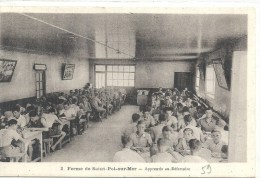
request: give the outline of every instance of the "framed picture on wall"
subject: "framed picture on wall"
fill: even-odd
[[[72,80],[73,78],[74,71],[75,67],[75,64],[63,64],[63,74],[62,79],[65,80]]]
[[[4,59],[0,59],[0,82],[10,82],[12,78],[17,62],[16,60],[10,60]]]
[[[219,59],[213,59],[212,61],[216,76],[218,83],[219,86],[223,88],[228,90],[229,88],[227,84],[225,73],[222,63],[222,62],[221,58],[217,58]]]

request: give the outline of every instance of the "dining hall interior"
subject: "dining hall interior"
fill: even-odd
[[[0,13],[0,162],[168,162],[176,163],[187,162],[247,162],[247,110],[248,18],[247,14],[160,14],[156,13],[102,14],[80,13]]]

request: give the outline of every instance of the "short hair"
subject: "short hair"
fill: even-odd
[[[160,114],[159,117],[159,121],[162,121],[160,122],[165,121],[166,121],[166,115],[164,114]]]
[[[199,140],[195,139],[191,139],[189,142],[189,146],[191,150],[195,150],[200,148],[201,144],[201,142]]]
[[[168,131],[172,131],[172,128],[169,126],[167,125],[162,128],[162,132]]]
[[[8,126],[16,125],[17,124],[17,120],[16,119],[12,119],[8,121]]]
[[[57,110],[59,110],[59,111],[65,108],[64,107],[62,104],[58,104],[60,105],[57,105]]]
[[[183,107],[183,104],[181,103],[177,103],[177,107]]]
[[[137,126],[140,125],[145,125],[145,122],[143,120],[139,120],[137,124]]]
[[[151,111],[151,107],[150,106],[146,106],[143,108],[143,112],[150,112]]]
[[[190,128],[185,128],[183,131],[183,133],[189,131],[191,131],[193,135],[193,130]]]
[[[228,145],[223,145],[221,149],[221,152],[224,153],[228,153]]]
[[[72,103],[75,104],[76,104],[78,100],[76,100],[78,99],[73,97],[72,99]]]
[[[16,112],[14,111],[19,112],[20,112],[20,107],[21,109],[20,105],[16,105],[12,108],[12,112]]]
[[[52,107],[48,109],[48,112],[51,113],[55,113],[56,110]]]
[[[185,112],[189,112],[189,108],[186,106],[184,106],[182,110],[183,114]]]
[[[192,103],[193,107],[197,107],[198,105],[199,104],[195,101],[190,102]]]
[[[132,116],[132,120],[133,122],[137,122],[140,118],[140,115],[136,113],[135,112]]]
[[[4,114],[5,118],[8,118],[13,117],[13,113],[10,111],[5,111]]]
[[[35,111],[30,111],[29,113],[29,117],[36,117],[37,116],[37,112]]]
[[[187,122],[191,122],[192,120],[192,118],[190,114],[184,116],[184,121]]]

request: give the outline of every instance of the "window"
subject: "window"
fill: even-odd
[[[96,65],[95,68],[96,73],[95,74],[95,80],[96,88],[100,88],[105,87],[105,78],[106,66],[104,65]]]
[[[213,66],[214,65],[208,65],[206,68],[206,95],[211,98],[214,99],[215,91],[215,72]]]
[[[199,67],[197,67],[196,74],[196,80],[195,87],[196,91],[199,91],[199,86],[200,78],[200,74]]]
[[[104,86],[117,86],[134,87],[135,73],[135,66],[129,65],[96,65],[95,71],[96,81],[96,88],[100,88]],[[99,76],[102,75],[102,77]]]
[[[44,94],[45,96],[45,72],[43,71],[38,71],[34,74],[36,74],[36,97],[39,98],[43,96]]]

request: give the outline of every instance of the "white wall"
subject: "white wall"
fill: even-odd
[[[229,147],[229,162],[247,162],[247,121],[249,121],[247,118],[247,61],[247,51],[235,51],[233,55],[232,77],[231,100],[230,122]]]
[[[139,62],[139,60],[136,64],[136,72],[135,87],[138,88],[156,88],[160,87],[167,88],[173,88],[174,86],[174,72],[194,72],[194,67],[195,63],[190,61],[163,61],[157,62],[153,61],[149,61]]]
[[[89,81],[89,60],[86,58],[81,58],[74,56],[67,57],[59,55],[54,55],[42,54],[44,55],[12,51],[0,50],[0,58],[15,60],[17,60],[17,64],[11,82],[7,83],[0,83],[0,103],[2,102],[31,97],[33,97],[36,95],[35,88],[35,72],[32,66],[36,63],[45,64],[47,65],[46,78],[46,92],[48,93],[58,91],[66,91],[70,89],[81,88]],[[73,80],[62,80],[62,63],[67,63],[65,62],[75,64],[75,69],[74,73]]]

